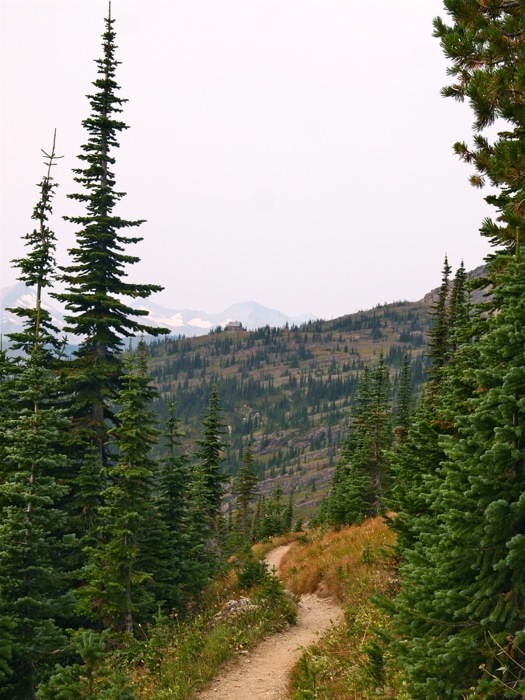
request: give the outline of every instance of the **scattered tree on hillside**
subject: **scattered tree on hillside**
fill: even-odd
[[[242,465],[233,483],[233,492],[237,495],[236,503],[239,520],[239,528],[243,538],[246,543],[250,541],[250,534],[252,527],[250,520],[250,507],[254,499],[256,493],[258,481],[257,473],[255,469],[251,442],[249,442],[244,451]]]

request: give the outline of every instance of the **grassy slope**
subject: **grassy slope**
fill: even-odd
[[[289,696],[294,700],[347,700],[394,697],[400,700],[405,697],[391,659],[381,653],[377,632],[386,625],[385,615],[370,601],[371,596],[379,594],[389,596],[395,592],[396,579],[392,556],[393,535],[381,518],[366,521],[363,525],[349,527],[336,531],[310,533],[287,554],[282,563],[281,573],[286,586],[294,592],[333,596],[341,602],[345,611],[345,623],[327,634],[318,645],[307,651],[293,671]]]
[[[202,612],[186,623],[170,619],[152,625],[145,633],[146,640],[138,645],[127,670],[136,700],[189,700],[212,679],[216,676],[227,661],[258,643],[261,639],[295,621],[295,604],[279,588],[273,589],[271,585],[259,585],[247,590],[240,587],[235,570],[231,570],[207,589],[201,601]],[[224,618],[216,616],[230,598],[237,600],[242,596],[248,596],[255,605],[254,609]]]

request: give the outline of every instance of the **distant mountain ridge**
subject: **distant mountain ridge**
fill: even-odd
[[[314,319],[314,314],[305,313],[299,316],[290,317],[277,310],[268,308],[254,301],[238,302],[217,313],[210,313],[198,310],[169,308],[148,300],[137,300],[130,303],[134,308],[147,310],[149,314],[147,321],[148,325],[167,327],[173,335],[183,335],[189,337],[205,335],[217,327],[225,327],[229,321],[240,321],[245,329],[252,330],[268,325],[272,327],[283,327],[287,325],[300,324]],[[21,330],[21,319],[5,309],[20,307],[31,308],[35,303],[35,291],[20,282],[11,286],[0,289],[0,333],[4,335]],[[44,295],[43,305],[51,314],[58,328],[62,329],[65,325],[64,320],[64,312],[56,300]]]

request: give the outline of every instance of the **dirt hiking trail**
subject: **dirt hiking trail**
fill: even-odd
[[[287,696],[287,688],[290,671],[302,654],[305,647],[312,644],[331,626],[338,623],[342,619],[343,613],[340,607],[329,599],[310,594],[302,596],[298,606],[297,624],[269,637],[248,653],[230,662],[221,675],[214,680],[206,690],[197,695],[197,700],[284,700]],[[291,545],[283,545],[269,552],[266,558],[270,571],[275,567],[278,571],[280,561]]]

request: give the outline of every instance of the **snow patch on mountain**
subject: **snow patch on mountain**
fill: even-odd
[[[168,328],[173,335],[195,336],[207,334],[210,330],[220,327],[224,328],[231,321],[240,321],[245,329],[253,330],[267,325],[271,327],[281,327],[294,324],[298,325],[314,318],[313,314],[304,314],[294,317],[290,317],[277,310],[262,306],[254,301],[239,302],[218,313],[210,313],[193,309],[178,309],[162,306],[148,299],[131,301],[129,305],[138,310],[148,311],[148,315],[139,319],[148,325]],[[30,308],[35,306],[36,293],[21,283],[0,289],[0,333],[4,335],[21,330],[22,319],[5,309],[19,307]],[[45,292],[43,298],[43,305],[50,313],[57,327],[61,329],[65,326],[63,308]]]

